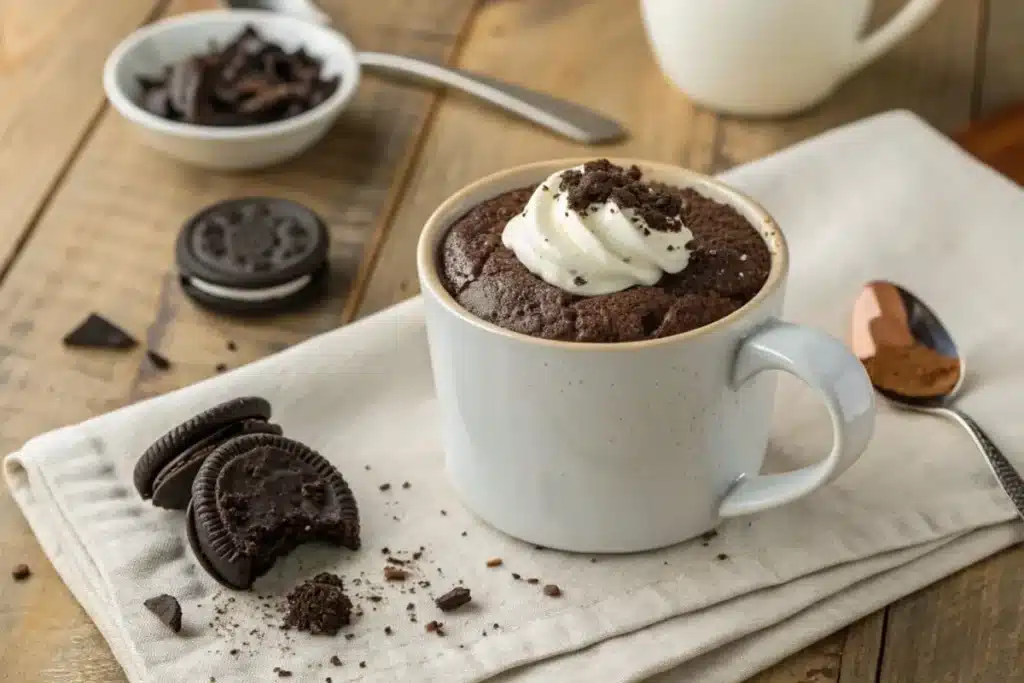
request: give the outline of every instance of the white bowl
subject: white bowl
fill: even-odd
[[[360,69],[355,50],[343,36],[329,28],[288,16],[261,11],[216,11],[193,13],[160,21],[135,31],[116,47],[106,61],[103,78],[106,95],[118,112],[135,126],[146,144],[178,160],[200,167],[221,170],[242,170],[270,166],[300,154],[324,136],[355,92],[359,81]],[[160,76],[165,66],[190,56],[208,51],[211,41],[224,46],[247,26],[251,25],[265,38],[291,51],[301,47],[323,61],[323,74],[327,77],[338,75],[341,80],[339,87],[327,100],[303,114],[274,123],[235,127],[204,126],[166,120],[143,109],[138,103],[142,93],[137,76]]]

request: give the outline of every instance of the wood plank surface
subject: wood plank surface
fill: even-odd
[[[37,210],[58,181],[69,160],[105,103],[101,83],[102,65],[109,51],[122,37],[145,21],[160,4],[159,0],[114,1],[100,13],[91,0],[7,0],[0,3],[0,94],[4,106],[0,107],[0,275],[34,221]]]
[[[214,174],[185,168],[137,144],[130,128],[113,110],[104,113],[48,204],[0,289],[0,453],[17,447],[32,435],[103,412],[130,401],[191,383],[213,374],[219,362],[235,367],[338,324],[365,249],[390,201],[435,95],[427,91],[392,85],[368,77],[340,123],[315,151],[279,168],[251,174]],[[267,194],[295,199],[316,209],[331,226],[333,271],[329,297],[314,310],[258,323],[230,321],[198,311],[180,292],[173,272],[172,243],[183,220],[209,202],[244,194]],[[0,496],[0,556],[11,562],[28,562],[36,576],[24,584],[0,580],[0,679],[15,681],[118,681],[124,678],[97,631],[54,573],[4,486]],[[456,43],[473,5],[472,0],[433,0],[428,4],[389,0],[358,3],[335,0],[320,3],[358,47],[446,60]],[[104,313],[171,359],[175,367],[163,374],[144,362],[143,349],[123,354],[63,349],[60,338],[91,310]],[[201,0],[178,0],[170,10],[194,9]],[[124,3],[103,1],[97,14]],[[228,339],[237,342],[237,352],[226,350]]]

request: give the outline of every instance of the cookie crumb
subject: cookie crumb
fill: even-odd
[[[16,581],[23,581],[27,579],[31,576],[31,571],[27,564],[19,563],[13,567],[11,572],[12,578]]]
[[[425,625],[425,630],[429,633],[435,633],[439,636],[444,636],[443,623],[435,620],[433,620]]]
[[[336,575],[324,572],[300,584],[287,596],[288,610],[285,619],[284,626],[317,635],[321,634],[334,635],[343,627],[350,623],[352,611],[352,603],[344,591],[342,579]]]
[[[403,482],[402,487],[403,489],[407,489],[411,488],[411,483],[407,481],[405,482]]]
[[[548,584],[543,587],[543,592],[546,596],[553,597],[558,597],[562,595],[562,592],[559,586],[555,584]]]
[[[537,578],[529,578],[526,580],[528,584],[534,585],[539,584],[540,580]]]
[[[502,566],[503,562],[502,558],[496,557],[487,560],[486,565],[487,567],[492,568]]]
[[[467,588],[459,586],[454,588],[435,600],[435,604],[441,611],[446,612],[455,610],[470,602],[472,598],[470,590]]]
[[[716,560],[722,561],[726,560],[730,557],[725,553],[721,553],[716,556]]]
[[[391,486],[390,483],[384,483],[379,486],[379,490],[383,492],[386,491],[390,490]]]
[[[342,662],[338,656],[337,655],[333,655],[330,659],[330,663],[334,666],[342,666]]]
[[[226,371],[228,369],[226,364],[224,363],[218,363],[215,367],[215,371],[218,373],[222,373]]]
[[[387,581],[404,581],[409,575],[408,571],[391,565],[385,566],[383,571],[384,577]]]

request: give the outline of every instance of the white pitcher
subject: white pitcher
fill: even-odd
[[[883,54],[924,22],[937,7],[941,0],[911,0],[887,24],[865,37],[859,36],[871,12],[871,0],[643,0],[643,12],[647,33],[660,66],[672,82],[694,100],[710,109],[745,116],[772,116],[793,113],[815,105],[829,95],[843,80]]]

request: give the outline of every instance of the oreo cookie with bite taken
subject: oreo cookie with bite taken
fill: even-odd
[[[230,439],[243,434],[262,433],[280,434],[280,427],[267,422],[271,415],[271,405],[262,397],[240,397],[217,405],[193,417],[169,431],[149,446],[136,463],[133,474],[134,485],[143,499],[152,499],[155,505],[172,509],[185,509],[191,494],[192,481],[204,459],[219,445]]]
[[[225,443],[205,459],[193,484],[190,543],[202,566],[220,583],[236,589],[248,589],[256,579],[269,571],[277,559],[306,543],[319,542],[355,550],[359,548],[359,516],[354,496],[340,472],[318,453],[302,443],[277,435],[256,434],[237,437]]]
[[[324,293],[327,281],[329,236],[324,222],[311,210],[295,202],[276,198],[249,197],[219,202],[204,209],[187,221],[177,239],[176,252],[180,283],[185,293],[199,305],[219,313],[241,316],[275,313],[294,309],[311,302]]]

